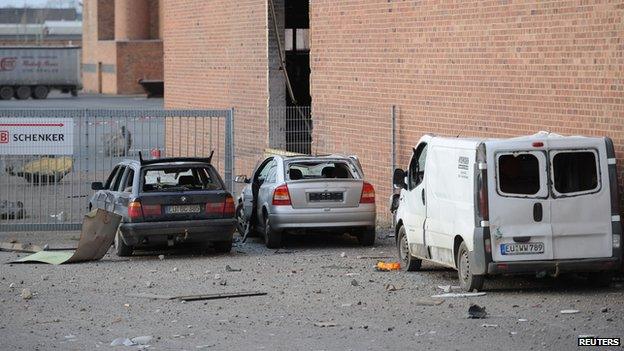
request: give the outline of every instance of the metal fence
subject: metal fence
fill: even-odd
[[[295,153],[306,154],[311,154],[313,124],[312,123],[311,108],[308,106],[287,106],[285,107],[271,107],[269,110],[269,143],[271,148]]]
[[[233,110],[0,110],[0,231],[74,230],[79,228],[91,195],[90,182],[104,180],[117,162],[127,158],[137,159],[140,151],[146,158],[174,156],[207,156],[214,149],[213,163],[223,177],[229,189],[233,186],[234,163]]]

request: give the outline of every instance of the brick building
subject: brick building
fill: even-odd
[[[138,79],[162,80],[163,74],[163,65],[162,32],[160,22],[161,13],[159,0],[85,0],[83,14],[83,83],[85,91],[90,92],[109,94],[125,94],[142,93],[143,89],[138,83]]]
[[[385,0],[315,0],[295,14],[288,14],[296,0],[276,0],[277,27],[284,48],[288,47],[288,29],[309,28],[309,94],[314,125],[312,150],[317,153],[336,152],[354,153],[360,156],[365,171],[376,187],[381,211],[385,211],[386,199],[391,190],[392,158],[392,130],[391,107],[396,106],[398,165],[406,165],[411,154],[411,148],[422,134],[503,137],[531,134],[543,130],[566,134],[609,135],[615,142],[621,173],[624,156],[624,3],[596,1],[518,1],[436,2]],[[237,173],[249,173],[254,162],[274,137],[269,135],[272,125],[280,123],[270,112],[273,107],[288,104],[280,70],[270,4],[267,0],[215,1],[167,0],[164,10],[166,107],[236,108]]]

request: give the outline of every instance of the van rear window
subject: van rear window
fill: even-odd
[[[590,191],[598,188],[597,166],[595,153],[590,151],[579,151],[575,152],[559,152],[553,156],[553,178],[555,190],[561,194],[566,194]]]
[[[503,193],[514,195],[534,195],[538,193],[540,189],[540,184],[539,161],[534,155],[526,153],[521,154],[509,154],[501,155],[498,159],[499,190]]]

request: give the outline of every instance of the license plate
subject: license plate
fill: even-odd
[[[544,243],[540,242],[536,242],[534,243],[515,243],[501,244],[500,249],[502,255],[512,255],[533,254],[540,254],[544,253]]]
[[[202,210],[200,205],[173,205],[171,206],[166,206],[164,211],[168,214],[177,214],[194,213],[198,213]]]
[[[343,193],[341,192],[320,192],[318,193],[311,193],[309,194],[309,198],[311,202],[328,201],[334,201],[338,202],[343,201]]]

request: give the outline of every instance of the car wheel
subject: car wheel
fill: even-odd
[[[214,242],[213,246],[215,251],[219,253],[228,253],[231,251],[232,247],[232,241],[230,240],[228,241],[226,241]]]
[[[0,88],[0,100],[8,100],[12,99],[14,95],[14,91],[13,87],[9,86],[3,86],[1,87]]]
[[[119,229],[118,229],[116,234],[115,236],[114,245],[116,254],[120,257],[124,257],[132,255],[133,251],[132,247],[129,246],[124,243],[121,237],[121,233]]]
[[[357,235],[357,237],[360,244],[360,245],[365,246],[373,246],[375,241],[376,234],[375,227],[368,227],[364,229]]]
[[[19,86],[15,91],[15,98],[20,100],[24,100],[28,99],[31,95],[31,90],[30,86]]]
[[[243,205],[239,204],[236,209],[235,218],[236,216],[236,228],[238,232],[241,237],[244,236],[246,228],[247,222],[244,217],[243,209]]]
[[[412,256],[409,250],[409,246],[406,233],[405,227],[401,226],[398,233],[397,244],[397,249],[399,257],[401,261],[401,268],[405,271],[415,271],[420,270],[422,264],[422,260]]]
[[[268,216],[265,220],[264,232],[264,236],[265,244],[267,248],[279,248],[282,243],[282,234],[280,231],[274,230],[271,226]]]
[[[466,242],[462,242],[457,253],[457,264],[458,274],[460,286],[463,290],[469,292],[474,290],[478,290],[482,289],[484,281],[484,275],[473,275],[470,270],[470,265],[471,265],[469,252],[465,243]]]

